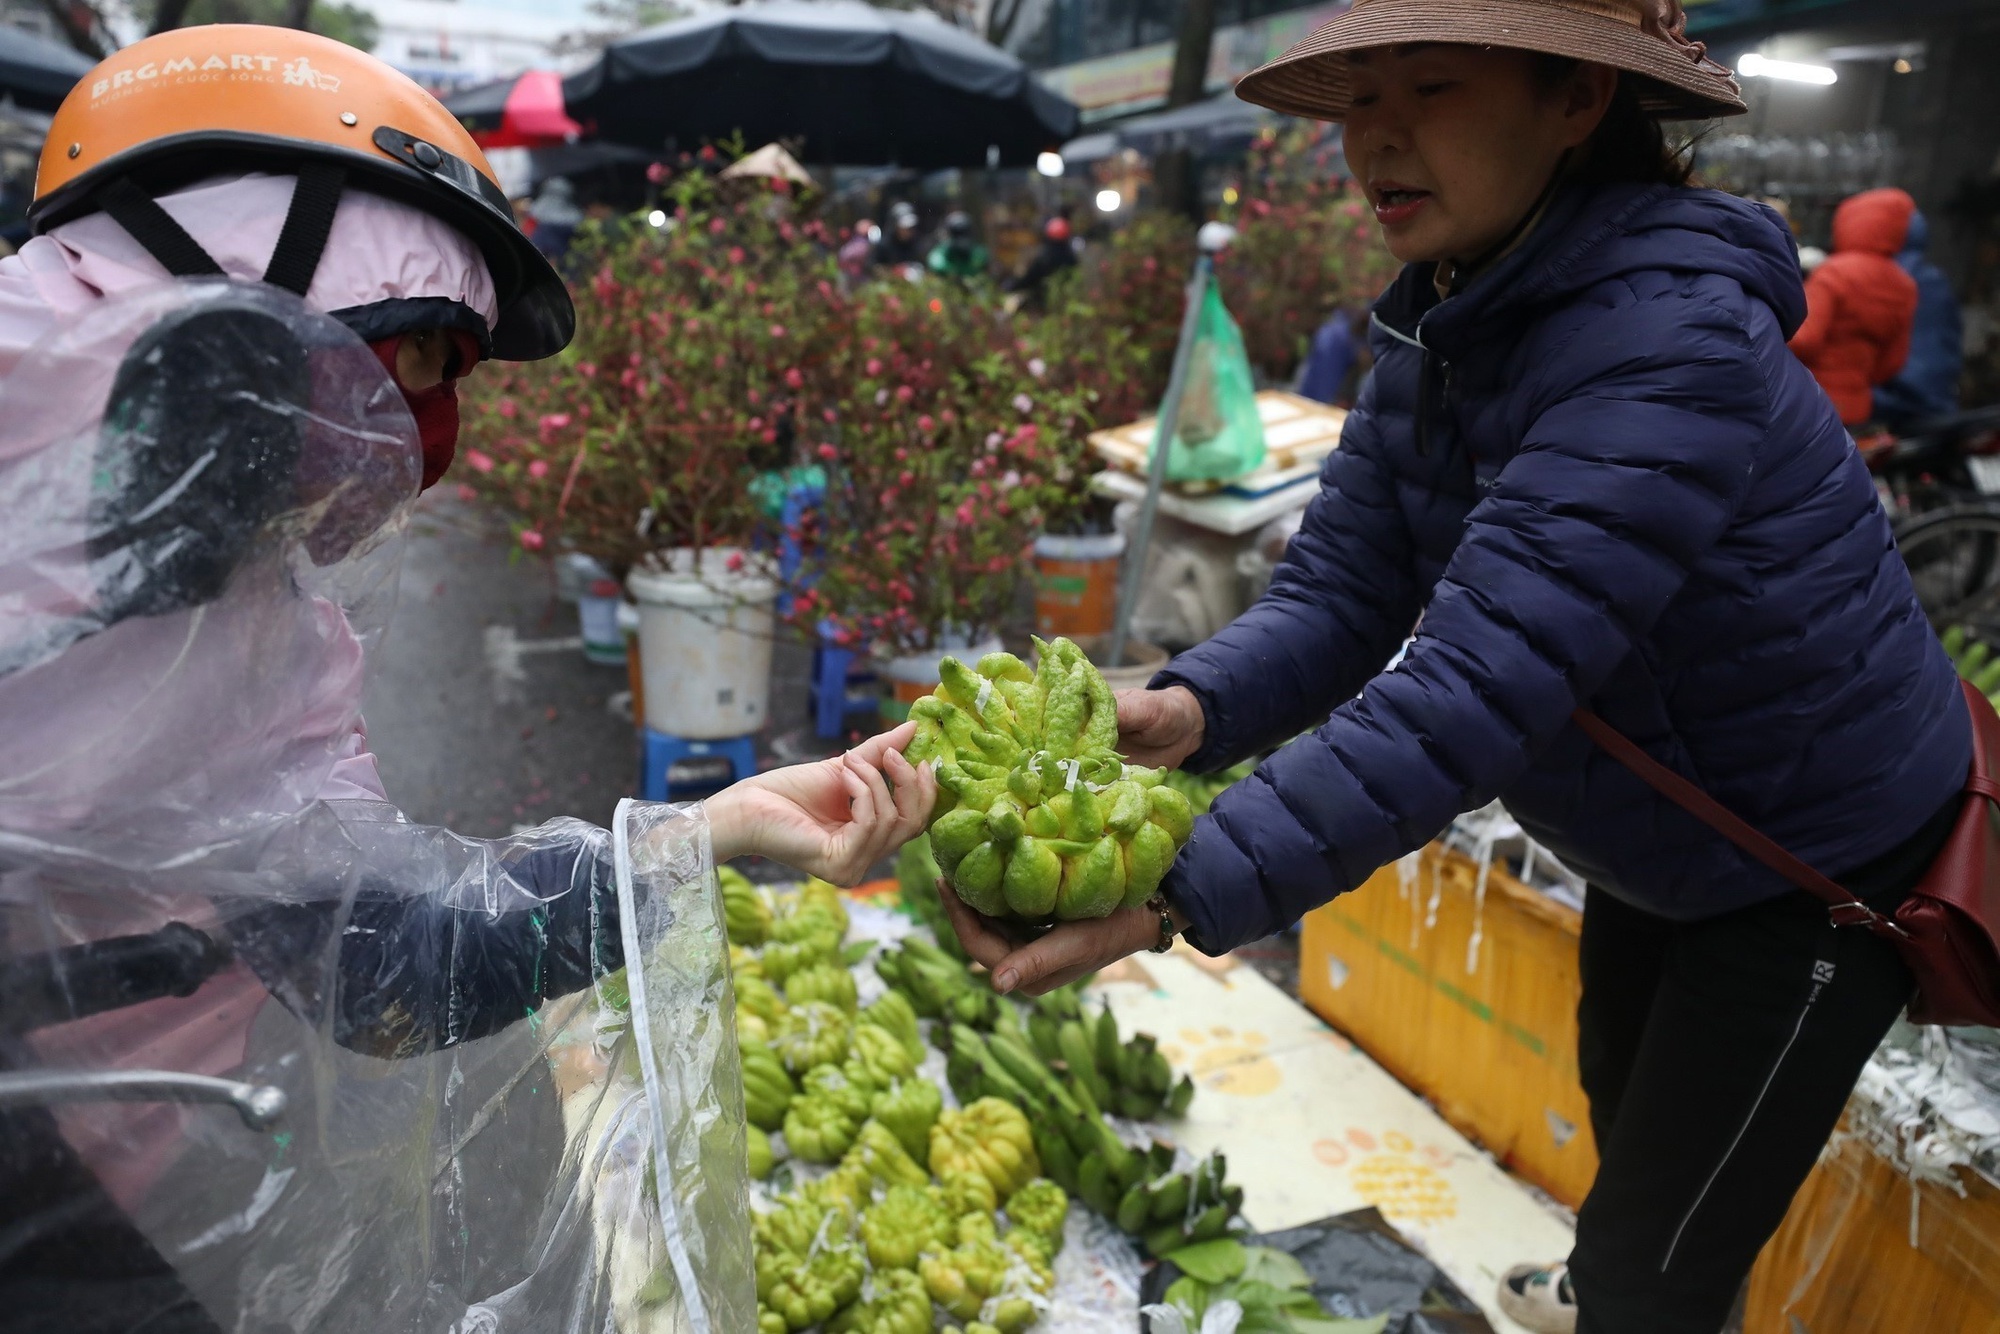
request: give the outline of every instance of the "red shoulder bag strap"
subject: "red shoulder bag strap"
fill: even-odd
[[[1877,930],[1888,929],[1901,934],[1901,928],[1722,806],[1698,786],[1658,762],[1596,714],[1581,707],[1571,717],[1592,740],[1642,781],[1787,881],[1829,903],[1831,920],[1837,925],[1865,925]]]

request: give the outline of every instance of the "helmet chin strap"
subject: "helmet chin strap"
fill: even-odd
[[[330,163],[308,160],[299,169],[292,200],[277,243],[262,280],[303,297],[309,289],[328,240],[345,182],[346,169]],[[154,198],[127,176],[108,183],[93,196],[99,208],[114,220],[175,277],[225,276],[224,270]]]

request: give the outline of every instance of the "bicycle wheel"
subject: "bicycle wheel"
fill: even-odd
[[[1895,540],[1909,570],[1920,602],[1932,624],[1941,630],[1955,624],[2000,635],[2000,507],[1962,506],[1923,515],[1896,528]]]

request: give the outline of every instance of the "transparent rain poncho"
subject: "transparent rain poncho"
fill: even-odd
[[[0,1216],[0,1292],[26,1327],[195,1331],[743,1331],[755,1328],[742,1105],[724,929],[701,808],[624,802],[610,831],[563,819],[492,843],[417,825],[342,776],[365,759],[357,712],[368,655],[393,604],[399,548],[419,473],[415,428],[373,352],[340,325],[274,288],[219,280],[164,284],[105,301],[41,339],[0,389]]]

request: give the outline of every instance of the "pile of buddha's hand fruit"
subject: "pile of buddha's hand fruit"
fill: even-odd
[[[969,1334],[1007,1334],[1029,1328],[1046,1308],[1072,1196],[1080,1199],[1159,1253],[1227,1232],[1242,1195],[1224,1182],[1219,1156],[1177,1173],[1169,1145],[1136,1151],[1119,1140],[1105,1114],[1144,1119],[1185,1112],[1194,1091],[1143,1033],[1124,1040],[1108,1011],[1086,1020],[1072,986],[1040,999],[1027,1015],[920,932],[880,951],[874,966],[888,990],[865,1006],[848,963],[865,950],[845,943],[850,921],[838,891],[818,881],[791,895],[774,895],[729,872],[723,876],[752,1176],[769,1183],[769,1207],[753,1217],[760,1334],[928,1334],[940,1309],[947,1329]],[[926,1029],[945,1057],[955,1108],[922,1072]]]
[[[982,914],[1037,923],[1099,917],[1149,899],[1191,832],[1194,813],[1186,796],[1164,783],[1165,771],[1128,766],[1117,751],[1116,707],[1109,685],[1076,645],[1060,637],[1049,643],[1035,640],[1039,662],[1033,670],[1009,652],[987,653],[973,669],[951,657],[942,658],[937,691],[910,707],[918,730],[904,754],[913,762],[936,761],[939,796],[929,828],[932,855],[961,900]]]

